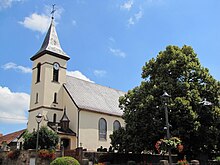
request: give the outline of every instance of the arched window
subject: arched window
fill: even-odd
[[[41,68],[41,63],[38,63],[37,66],[37,81],[35,82],[40,82]]]
[[[53,80],[54,82],[58,82],[59,80],[59,64],[58,63],[54,63],[53,68]]]
[[[56,114],[54,112],[53,119],[53,123],[56,123]]]
[[[107,123],[105,119],[103,118],[102,117],[99,121],[99,140],[106,140],[107,134]]]
[[[113,124],[113,131],[114,131],[118,130],[121,126],[120,122],[117,120],[115,120]]]
[[[54,93],[54,99],[53,103],[57,103],[57,93]]]

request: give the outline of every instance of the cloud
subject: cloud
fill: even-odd
[[[141,9],[139,12],[134,15],[134,17],[136,20],[137,21],[138,21],[143,17],[143,13]]]
[[[35,31],[41,32],[42,34],[46,32],[47,32],[49,26],[51,21],[51,6],[45,6],[45,10],[44,13],[40,14],[36,13],[32,13],[30,16],[26,17],[25,17],[23,21],[19,21],[20,24],[29,29]],[[56,10],[54,14],[55,20],[59,20],[61,17],[61,13],[62,13],[64,9],[60,7],[56,7],[55,5],[55,10]],[[56,21],[55,24],[57,24]]]
[[[51,21],[50,17],[44,14],[38,15],[40,14],[34,13],[29,16],[30,17],[26,17],[25,16],[24,21],[20,21],[19,23],[25,27],[34,31],[38,31],[42,33],[42,34],[46,32],[48,29],[49,25]]]
[[[77,24],[76,20],[72,20],[72,25],[74,26],[78,25]]]
[[[115,42],[115,39],[113,37],[109,37],[109,41],[113,43]]]
[[[30,100],[30,96],[26,93],[20,93],[12,92],[8,87],[4,87],[0,86],[0,105],[1,115],[0,120],[1,122],[10,123],[27,123],[27,119],[26,115],[25,115],[28,109]]]
[[[128,25],[133,25],[138,22],[139,22],[139,21],[143,16],[143,12],[141,8],[139,11],[139,12],[136,13],[128,19]]]
[[[128,25],[134,25],[135,23],[133,19],[133,17],[130,17],[128,20]]]
[[[25,0],[0,0],[0,10],[3,9],[5,9],[11,7],[13,3],[19,2],[23,2]]]
[[[115,49],[110,47],[109,50],[113,55],[125,58],[126,57],[126,53],[119,49]]]
[[[81,79],[87,81],[94,83],[95,82],[91,80],[84,75],[79,71],[67,71],[67,75]]]
[[[133,4],[133,0],[129,0],[125,2],[120,6],[121,9],[128,10],[129,11],[132,7],[134,3]]]
[[[21,66],[11,62],[5,64],[1,67],[5,70],[8,70],[13,69],[17,71],[19,71],[23,73],[32,73],[32,69],[27,67]]]
[[[100,77],[102,77],[106,75],[108,73],[104,70],[94,70],[94,72],[93,72],[95,76]]]

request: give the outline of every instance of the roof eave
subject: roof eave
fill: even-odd
[[[33,61],[38,58],[44,55],[44,54],[48,54],[59,58],[63,59],[67,61],[71,58],[70,57],[59,54],[48,50],[44,50],[40,52],[39,52],[30,58],[32,61]]]

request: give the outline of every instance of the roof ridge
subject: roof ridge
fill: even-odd
[[[117,91],[125,93],[127,92],[121,90],[110,87],[98,84],[98,83],[87,81],[83,79],[77,78],[79,77],[75,77],[68,75],[66,76],[77,79],[85,82],[88,83],[100,86],[102,87],[111,89]]]

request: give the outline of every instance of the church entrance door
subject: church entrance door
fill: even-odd
[[[62,138],[61,141],[63,145],[65,151],[66,150],[70,150],[70,139],[66,138]]]

